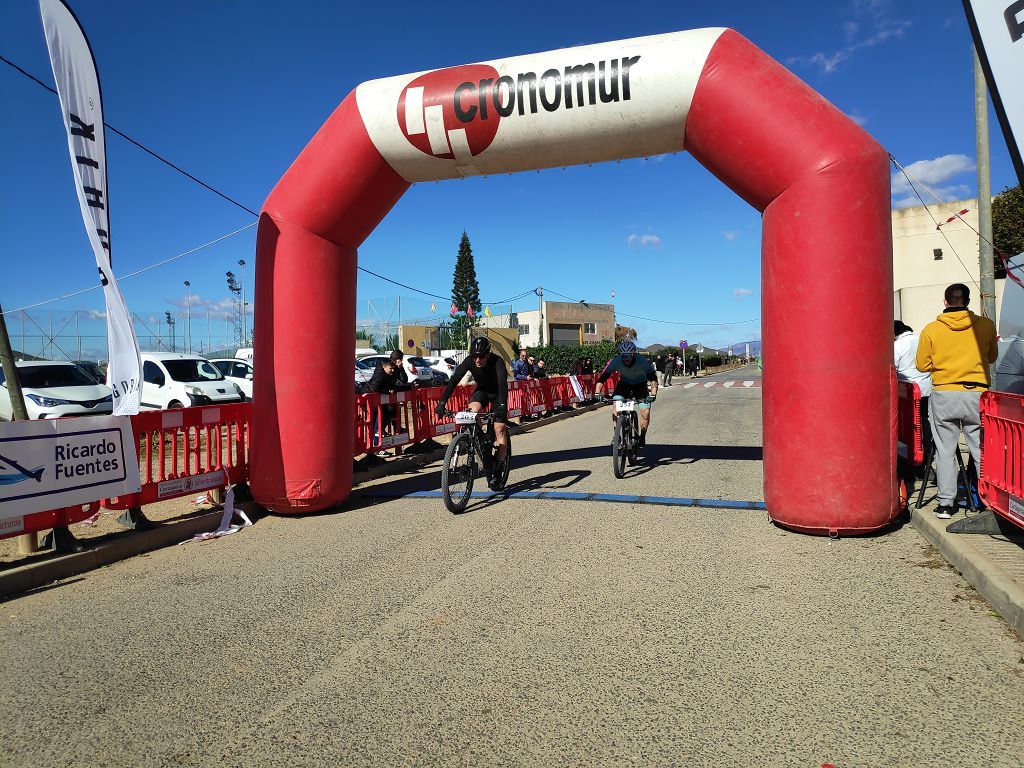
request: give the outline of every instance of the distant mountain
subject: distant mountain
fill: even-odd
[[[752,340],[748,342],[732,343],[731,348],[734,356],[738,356],[744,354],[745,348],[745,344],[749,343],[751,356],[760,356],[761,352],[761,340]],[[663,344],[657,343],[648,346],[640,348],[640,352],[658,354],[665,350],[678,351],[678,344]],[[714,352],[725,353],[730,349],[730,345],[726,345],[721,347],[714,347],[704,343],[705,354]],[[700,342],[694,341],[689,344],[691,349],[695,348]]]

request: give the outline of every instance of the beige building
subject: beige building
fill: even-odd
[[[979,249],[977,200],[956,201],[943,205],[919,206],[892,211],[894,315],[919,332],[942,312],[944,289],[952,283],[965,283],[971,290],[970,310],[981,315],[981,294],[979,282]],[[996,300],[997,322],[1005,283],[1005,279],[996,279]],[[951,216],[965,210],[961,219],[946,223]]]
[[[535,347],[541,345],[541,328],[543,324],[543,341],[545,345],[572,346],[614,339],[615,321],[615,308],[613,304],[602,304],[575,302],[543,302],[543,317],[540,309],[480,318],[482,327],[501,328],[518,327],[519,341],[521,347]]]

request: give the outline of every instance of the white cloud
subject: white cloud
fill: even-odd
[[[107,313],[104,311],[92,309],[85,312],[86,319],[91,320],[98,320],[107,318]]]
[[[861,115],[856,111],[846,113],[847,115],[853,122],[862,127],[866,125],[868,121],[867,118]]]
[[[722,234],[725,240],[732,242],[736,240],[740,232],[736,230],[731,230],[729,231],[724,231]]]
[[[194,293],[189,296],[169,298],[165,298],[166,303],[183,311],[190,306],[192,314],[198,316],[203,316],[209,313],[210,317],[216,319],[222,319],[233,316],[233,299],[229,297],[218,299],[204,299],[198,294]],[[252,297],[248,296],[246,304],[246,314],[252,316],[254,312]]]
[[[871,48],[902,37],[911,24],[908,20],[895,19],[890,16],[888,0],[855,0],[853,7],[853,18],[843,22],[841,28],[846,44],[837,50],[816,52],[810,56],[792,57],[786,61],[791,65],[799,65],[816,67],[824,74],[830,74],[835,71],[844,63],[852,59],[855,53],[866,48]]]
[[[745,288],[735,288],[733,292],[734,297],[738,299],[742,297],[752,295],[752,290]]]
[[[905,166],[908,175],[925,186],[928,190],[919,187],[918,191],[928,204],[937,202],[928,191],[933,192],[944,201],[967,198],[973,194],[973,188],[965,183],[950,183],[955,177],[976,171],[975,161],[968,156],[961,154],[950,154],[927,160],[920,160]],[[892,174],[891,187],[894,207],[901,208],[922,204],[908,178],[900,170]]]
[[[644,247],[649,246],[657,248],[661,246],[662,242],[660,236],[648,234],[640,235],[633,233],[628,236],[627,242],[630,247]]]

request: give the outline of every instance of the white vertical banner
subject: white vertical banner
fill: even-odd
[[[107,383],[113,389],[114,415],[138,414],[141,382],[141,361],[139,348],[127,307],[111,269],[104,123],[99,82],[93,55],[85,34],[71,9],[62,0],[39,0],[43,26],[67,134],[72,166],[86,230],[93,249],[106,301],[108,352]]]
[[[1024,0],[962,0],[978,53],[981,60],[990,92],[1019,181],[1024,185],[1024,88],[1021,84],[1021,74],[1024,70]]]

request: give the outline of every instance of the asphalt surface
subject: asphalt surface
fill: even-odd
[[[373,492],[438,488],[436,464],[407,477],[383,479],[359,490],[344,511],[298,518],[269,517],[233,537],[161,550],[7,602],[0,606],[0,638],[5,694],[0,701],[0,764],[94,766],[549,765],[1020,766],[1024,755],[1024,646],[910,526],[876,537],[833,541],[790,533],[769,524],[763,511],[527,499],[482,499],[457,517],[432,498],[374,499]],[[657,398],[646,466],[617,482],[611,473],[607,408],[514,437],[513,487],[759,501],[761,497],[760,390],[671,388]]]

